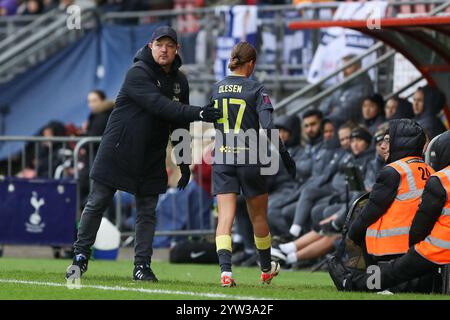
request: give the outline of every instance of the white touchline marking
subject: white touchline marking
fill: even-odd
[[[156,294],[179,295],[195,296],[197,297],[214,298],[235,299],[240,300],[276,300],[278,299],[264,297],[246,296],[234,295],[215,293],[210,293],[187,291],[177,291],[158,289],[133,288],[129,287],[114,286],[92,285],[81,285],[81,289],[85,288],[89,288],[108,291],[123,291],[136,292]],[[11,279],[0,279],[0,283],[22,284],[25,285],[49,286],[54,287],[65,287],[68,285],[65,283],[48,282],[30,281]]]

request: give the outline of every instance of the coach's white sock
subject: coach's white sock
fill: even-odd
[[[232,272],[222,272],[221,275],[222,276],[220,277],[227,276],[231,278],[232,278]]]
[[[292,264],[298,261],[297,255],[296,252],[292,252],[294,253],[289,253],[287,256],[286,263],[288,264]]]
[[[280,249],[283,253],[288,254],[294,252],[298,251],[297,250],[296,246],[294,242],[287,242],[289,243],[281,244],[279,246]]]
[[[291,235],[293,235],[295,237],[299,237],[300,233],[301,233],[301,229],[302,229],[300,225],[294,224],[293,224],[290,229],[289,231]]]

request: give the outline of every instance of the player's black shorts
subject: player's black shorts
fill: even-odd
[[[264,194],[268,192],[267,181],[266,176],[261,175],[261,168],[257,166],[243,166],[221,165],[213,165],[213,171],[212,175],[213,183],[213,195],[231,193],[242,194],[247,198],[253,197]]]

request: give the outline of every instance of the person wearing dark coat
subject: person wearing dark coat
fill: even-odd
[[[414,95],[413,102],[413,110],[415,115],[414,119],[425,131],[430,140],[447,130],[437,115],[443,107],[445,103],[445,95],[436,89],[427,86],[423,88],[418,88]]]
[[[330,161],[334,153],[334,149],[327,149],[323,140],[321,123],[323,119],[323,114],[318,110],[308,110],[303,115],[303,131],[307,138],[307,143],[305,147],[293,157],[296,163],[297,173],[297,187],[293,189],[288,193],[284,193],[284,197],[280,197],[278,202],[269,201],[269,223],[274,235],[283,237],[289,234],[290,230],[288,221],[292,221],[295,211],[296,203],[300,196],[302,188],[307,184],[314,183],[313,177],[318,177],[324,170]]]
[[[60,142],[43,142],[40,147],[38,153],[38,162],[39,163],[35,164],[36,168],[36,176],[41,177],[53,178],[57,167],[61,164],[61,160],[59,155],[59,151],[63,148],[63,144]],[[50,138],[55,137],[63,137],[67,135],[65,126],[62,122],[53,120],[44,126],[40,131],[39,135],[41,136]]]
[[[385,122],[384,109],[384,102],[383,98],[380,94],[376,93],[366,97],[363,101],[361,109],[362,116],[362,120],[360,123],[366,127],[370,133],[370,134],[374,135],[380,125]]]
[[[103,213],[110,203],[117,189],[135,194],[137,208],[134,269],[133,280],[158,281],[150,267],[152,252],[152,245],[156,222],[155,210],[159,194],[164,193],[167,187],[167,174],[165,165],[167,144],[171,130],[178,128],[187,128],[189,122],[201,120],[212,123],[222,117],[222,113],[211,104],[201,108],[189,106],[189,89],[186,77],[179,71],[181,60],[177,53],[179,47],[176,33],[172,28],[163,26],[156,29],[153,33],[150,43],[142,48],[135,56],[133,65],[128,71],[116,100],[116,105],[110,116],[89,176],[94,182],[81,218],[77,239],[74,245],[74,261],[65,277],[73,276],[73,268],[77,269],[79,277],[86,271],[91,247],[94,243]],[[180,167],[182,174],[179,185],[183,189],[189,181],[190,171],[187,163],[182,163]]]
[[[382,147],[382,143],[388,127],[383,125],[377,130],[374,136],[374,141],[376,151],[375,158],[368,163],[366,171],[364,177],[364,181],[365,187],[367,191],[371,191],[374,184],[375,184],[376,178],[380,170],[384,167],[385,163],[385,156],[386,156]]]
[[[338,290],[349,291],[378,291],[389,290],[395,292],[416,292],[427,293],[440,291],[441,277],[438,273],[438,268],[450,261],[449,248],[443,248],[445,241],[440,242],[431,236],[435,228],[450,227],[442,223],[441,217],[447,213],[443,208],[448,206],[448,190],[437,175],[441,173],[450,180],[450,130],[435,138],[437,140],[430,146],[432,158],[430,164],[436,173],[431,176],[426,183],[419,206],[412,223],[409,234],[409,251],[401,257],[380,265],[379,280],[379,286],[369,288],[367,284],[371,274],[364,271],[347,269],[337,258],[332,258],[329,264],[331,276]],[[427,255],[423,247],[431,244],[437,249],[433,251],[434,259]],[[440,263],[436,262],[438,256],[442,257]]]
[[[88,137],[98,137],[102,136],[107,124],[108,119],[114,107],[114,102],[106,99],[106,94],[100,90],[92,90],[88,95],[88,106],[90,110],[90,113],[86,122],[84,130],[85,130],[84,135]],[[83,149],[83,153],[80,157],[80,161],[83,165],[79,172],[80,205],[84,206],[86,204],[87,196],[89,193],[89,173],[91,165],[91,161],[94,159],[98,149],[98,144],[93,144],[92,147],[93,155],[90,154],[92,148],[87,148]]]
[[[337,90],[327,98],[322,101],[319,108],[323,113],[325,117],[329,118],[335,125],[337,127],[350,120],[357,123],[361,117],[361,105],[364,97],[371,95],[373,92],[373,85],[368,73],[364,73],[347,83]],[[347,78],[360,70],[361,66],[360,62],[357,62],[351,66],[350,66],[343,71],[344,78]],[[355,55],[351,54],[343,57],[343,63],[346,63],[355,58]]]
[[[333,248],[335,237],[331,237],[325,240],[319,233],[321,221],[335,215],[345,215],[346,201],[345,192],[341,192],[346,188],[346,178],[345,170],[350,167],[356,168],[364,175],[368,163],[372,156],[372,152],[369,147],[371,143],[371,135],[365,128],[357,127],[352,130],[350,148],[351,152],[347,151],[340,153],[341,157],[334,158],[327,169],[326,177],[318,187],[314,187],[308,186],[303,189],[299,201],[297,202],[296,213],[294,220],[301,228],[304,235],[296,240],[281,244],[275,244],[271,251],[273,255],[289,264],[293,264],[300,261],[319,257]],[[350,194],[349,199],[356,198],[359,194]],[[348,127],[341,127],[343,136]]]
[[[367,228],[380,219],[388,209],[396,198],[401,178],[399,173],[393,168],[389,166],[384,166],[377,176],[376,181],[370,194],[369,200],[360,214],[351,225],[349,229],[348,236],[354,243],[364,248],[364,244]],[[388,164],[406,157],[415,157],[422,158],[424,148],[426,140],[425,134],[423,130],[417,123],[412,120],[406,119],[390,120],[387,134],[385,137],[389,136],[389,154],[386,163]],[[368,259],[376,261],[381,261],[390,260],[396,257],[388,256],[369,256]]]
[[[401,98],[395,97],[391,97],[393,98],[388,99],[385,105],[384,111],[385,111],[386,120],[402,119],[403,118],[411,119],[415,116],[412,108],[412,104],[408,100]]]

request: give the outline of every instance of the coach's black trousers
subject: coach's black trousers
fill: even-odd
[[[440,278],[437,265],[427,260],[420,255],[412,247],[406,254],[401,257],[388,262],[381,262],[378,264],[381,272],[380,277],[381,287],[377,291],[389,289],[394,292],[413,292],[428,293],[439,290]],[[352,291],[372,291],[367,285],[369,278],[372,274],[369,274],[362,271],[352,271],[351,282],[349,288]]]
[[[116,191],[117,190],[96,181],[93,181],[93,185],[88,197],[87,203],[82,214],[78,232],[77,239],[74,245],[74,253],[79,254],[90,255],[91,248],[95,241],[96,237],[101,221],[103,214],[110,204]],[[156,223],[156,207],[158,199],[158,195],[150,195],[148,196],[135,196],[136,201],[137,213],[135,232],[135,265],[146,264],[151,264],[152,249]]]

